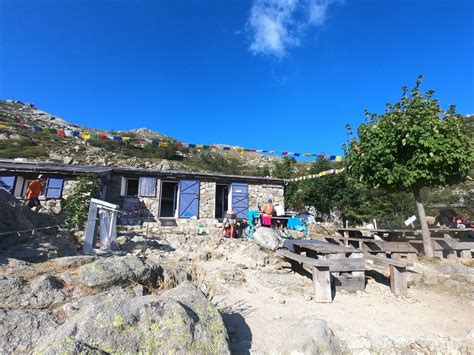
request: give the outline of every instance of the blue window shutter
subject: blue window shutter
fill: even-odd
[[[47,184],[45,196],[47,198],[51,198],[56,199],[61,197],[62,190],[63,184],[63,179],[61,178],[49,178]]]
[[[232,210],[237,213],[237,218],[242,219],[247,219],[248,217],[247,215],[249,207],[248,190],[248,184],[240,183],[234,183],[231,185],[232,197]]]
[[[139,180],[139,196],[144,197],[156,197],[157,178],[153,177],[140,177]]]
[[[0,188],[2,188],[4,189],[8,192],[12,194],[13,194],[14,190],[15,182],[15,176],[0,176]]]
[[[194,216],[199,217],[199,205],[200,185],[199,181],[195,180],[181,180],[179,184],[180,197],[179,202],[179,218],[190,218]]]

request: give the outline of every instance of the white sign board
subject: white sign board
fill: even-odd
[[[410,225],[411,224],[417,219],[415,215],[412,216],[406,220],[404,222],[406,226]]]

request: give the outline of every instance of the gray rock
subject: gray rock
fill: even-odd
[[[48,311],[42,310],[0,310],[0,354],[10,354],[29,353],[33,348],[39,344],[44,337],[54,331],[58,325],[54,317]]]
[[[98,299],[91,298],[80,305],[80,311],[77,312],[54,332],[47,337],[40,345],[36,347],[35,352],[49,354],[75,353],[92,349],[98,353],[131,353],[230,354],[227,342],[227,333],[222,320],[218,312],[200,291],[192,283],[186,282],[162,296],[141,296],[130,298],[123,292],[115,292],[103,295]]]
[[[461,264],[447,263],[440,263],[435,266],[435,268],[438,272],[454,277],[465,280],[467,282],[474,283],[474,268],[465,266]]]
[[[268,264],[269,260],[268,254],[260,250],[259,246],[255,244],[249,244],[243,251],[243,255],[249,258],[251,261],[253,265],[249,265],[252,266],[260,266],[262,267]]]
[[[272,228],[260,227],[255,231],[254,236],[254,240],[257,245],[264,249],[275,250],[278,248],[279,244],[279,239],[277,234]]]
[[[339,344],[332,331],[324,320],[319,319],[313,316],[309,316],[299,320],[295,320],[293,325],[288,329],[291,329],[291,333],[286,335],[286,340],[278,350],[279,353],[315,354],[342,354]]]
[[[25,279],[21,277],[11,276],[4,276],[0,275],[0,300],[3,300],[4,298],[19,294],[21,288],[26,284],[26,280]]]
[[[79,275],[79,279],[81,283],[89,287],[105,287],[113,285],[118,285],[125,284],[131,281],[144,283],[148,282],[155,283],[159,272],[159,266],[151,263],[146,262],[133,255],[128,255],[121,257],[115,257],[100,259],[92,263],[81,266]]]
[[[191,281],[191,276],[184,270],[178,267],[169,265],[162,265],[162,272],[161,277],[162,275],[163,284],[166,286],[174,286],[186,281]]]
[[[12,258],[6,258],[0,256],[0,273],[4,274],[19,275],[23,277],[29,278],[33,278],[39,275],[39,271],[35,268],[29,263],[25,261]]]
[[[62,286],[61,282],[53,276],[49,275],[44,275],[33,281],[30,286],[31,288],[31,292],[34,297],[36,304],[43,306],[47,306],[61,302],[66,298],[65,294],[61,290]]]
[[[422,276],[422,280],[425,284],[429,285],[433,285],[441,283],[445,281],[445,280],[449,277],[435,270],[431,269],[427,269],[423,272]]]
[[[52,263],[61,268],[75,268],[97,260],[97,256],[83,255],[80,255],[76,256],[69,256],[52,259],[51,262]]]

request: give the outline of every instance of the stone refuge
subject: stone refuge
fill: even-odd
[[[159,225],[177,225],[194,226],[202,224],[206,227],[214,227],[224,217],[227,210],[235,210],[239,218],[246,219],[248,209],[255,209],[258,203],[264,203],[268,198],[272,198],[275,204],[284,206],[284,181],[280,179],[259,177],[198,173],[164,170],[83,165],[69,165],[46,162],[34,162],[0,159],[0,187],[8,191],[17,198],[24,198],[28,183],[39,174],[44,174],[49,178],[43,195],[40,199],[47,208],[54,213],[60,212],[65,198],[71,193],[78,177],[84,175],[100,178],[102,185],[100,199],[122,206],[121,208],[126,214],[121,214],[118,223],[124,225],[136,225],[145,222],[155,222]]]

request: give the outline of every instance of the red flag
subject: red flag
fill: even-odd
[[[60,128],[57,128],[56,130],[57,136],[61,137],[65,137],[65,134],[64,129]]]

